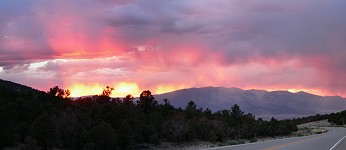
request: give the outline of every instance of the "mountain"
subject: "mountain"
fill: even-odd
[[[35,99],[41,101],[47,97],[48,95],[46,92],[40,91],[36,89],[29,87],[25,85],[20,84],[9,81],[4,80],[0,79],[0,103],[4,103],[4,101],[8,101],[10,102],[15,99],[21,98],[28,99]]]
[[[13,82],[0,79],[0,90],[9,90],[17,92],[39,92],[39,91],[30,87],[16,83]]]
[[[286,91],[274,91],[270,92],[262,90],[244,90],[237,88],[213,87],[205,87],[201,88],[196,88],[184,89],[162,94],[155,95],[156,100],[163,104],[163,99],[168,99],[173,106],[178,107],[185,108],[188,102],[192,100],[196,103],[197,107],[208,108],[214,112],[225,109],[230,109],[234,104],[238,104],[243,111],[254,114],[258,118],[260,117],[266,119],[273,117],[280,119],[289,118],[302,117],[311,115],[331,113],[346,110],[346,99],[338,96],[319,96],[303,92],[293,93]],[[39,100],[36,102],[40,102],[46,99],[47,94],[43,92],[24,85],[18,84],[10,81],[0,80],[0,97],[7,97],[9,96],[14,98],[20,95],[30,96],[33,99]]]
[[[229,110],[234,104],[238,104],[243,111],[251,113],[258,117],[266,119],[273,117],[281,119],[307,116],[311,115],[331,113],[340,111],[346,109],[346,99],[338,96],[320,96],[311,94],[304,92],[293,93],[286,91],[274,91],[270,92],[262,90],[244,90],[237,88],[213,87],[205,87],[201,88],[196,88],[184,89],[162,94],[155,95],[156,100],[162,103],[164,99],[168,99],[173,106],[180,107],[184,109],[189,101],[194,101],[197,107],[208,108],[215,112],[220,110],[227,109]]]

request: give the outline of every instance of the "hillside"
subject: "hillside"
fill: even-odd
[[[184,109],[177,109],[168,103],[158,104],[154,97],[150,91],[143,91],[138,101],[135,101],[133,97],[117,98],[113,98],[109,97],[110,92],[103,91],[103,94],[90,97],[83,97],[73,100],[62,94],[65,90],[57,87],[51,88],[48,93],[32,89],[32,88],[8,81],[0,80],[0,149],[10,147],[20,149],[143,149],[148,148],[148,145],[158,145],[163,142],[170,142],[176,144],[195,141],[222,142],[233,141],[233,143],[243,143],[241,139],[253,139],[257,137],[264,137],[285,136],[297,131],[297,120],[280,120],[272,119],[268,121],[256,118],[251,114],[240,109],[238,105],[231,106],[226,111],[214,113],[208,110],[202,111],[192,102],[186,103],[187,107]]]
[[[281,119],[286,118],[300,117],[304,116],[330,113],[340,111],[346,109],[346,99],[338,96],[319,96],[303,92],[293,93],[286,91],[276,91],[270,92],[262,90],[244,90],[237,88],[211,87],[206,87],[202,88],[194,88],[178,90],[173,92],[155,95],[156,99],[160,102],[167,98],[173,106],[178,107],[185,108],[187,102],[192,100],[196,103],[198,107],[209,108],[213,111],[217,111],[225,109],[228,109],[235,104],[238,104],[244,111],[252,113],[256,115],[256,117],[269,118],[273,117]]]
[[[0,90],[9,90],[15,92],[41,92],[37,90],[27,86],[16,83],[13,82],[0,79]],[[2,94],[4,94],[3,92]]]

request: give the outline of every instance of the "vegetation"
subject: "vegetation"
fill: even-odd
[[[287,135],[297,130],[296,124],[303,122],[308,119],[278,120],[274,118],[268,121],[259,118],[257,120],[254,115],[250,113],[244,113],[238,105],[230,106],[230,110],[224,110],[213,113],[208,109],[197,108],[197,105],[191,100],[185,108],[175,108],[170,104],[169,100],[165,99],[163,104],[159,104],[149,90],[143,91],[140,95],[139,100],[135,102],[134,96],[129,95],[123,98],[111,98],[109,96],[114,88],[107,87],[102,94],[89,97],[79,98],[75,100],[68,98],[70,91],[61,89],[58,87],[51,88],[49,92],[43,92],[6,81],[0,81],[0,148],[12,145],[17,142],[21,143],[25,143],[26,149],[35,149],[38,147],[45,149],[53,148],[68,149],[125,149],[142,148],[141,145],[146,144],[151,144],[156,145],[163,141],[175,142],[178,143],[196,140],[201,140],[215,142],[221,142],[227,140],[231,140],[231,144],[235,144],[240,139],[250,139],[255,142],[257,137],[278,136]],[[340,122],[340,118],[335,120]]]
[[[329,118],[328,121],[336,125],[345,125],[346,123],[346,109],[345,111],[337,112],[339,113],[334,113],[330,114],[328,118]]]

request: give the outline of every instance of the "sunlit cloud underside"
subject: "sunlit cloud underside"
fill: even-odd
[[[155,94],[167,92],[183,88],[213,86],[236,87],[245,89],[284,90],[294,92],[304,91],[320,95],[335,95],[346,96],[346,80],[344,80],[346,72],[346,38],[345,1],[277,1],[265,0],[250,2],[238,0],[232,1],[225,0],[215,1],[192,0],[188,1],[179,0],[173,1],[149,0],[100,1],[86,0],[36,1],[16,0],[16,1],[0,1],[0,35],[0,78],[28,85],[44,91],[56,85],[62,88],[71,90],[73,96],[100,94],[106,86],[114,86],[113,96],[138,95],[143,90],[151,90]]]

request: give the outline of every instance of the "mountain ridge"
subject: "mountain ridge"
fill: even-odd
[[[270,91],[253,89],[249,90],[243,90],[239,88],[231,87],[232,88],[220,87],[215,87],[209,86],[207,87],[182,89],[170,92],[155,95],[156,100],[162,103],[164,99],[168,99],[173,106],[184,108],[189,101],[194,101],[197,105],[197,107],[201,107],[204,109],[208,108],[214,111],[219,111],[225,109],[229,109],[232,105],[237,104],[245,111],[266,119],[273,117],[281,119],[300,117],[319,114],[332,113],[346,109],[346,99],[339,96],[321,96],[301,91],[301,92],[294,93],[287,91]]]
[[[207,87],[191,88],[178,90],[161,94],[154,95],[156,99],[159,103],[164,103],[163,99],[168,99],[174,107],[180,107],[184,109],[189,101],[194,101],[198,107],[205,109],[208,108],[215,112],[226,109],[230,109],[234,104],[238,104],[243,111],[251,113],[259,117],[266,119],[273,117],[280,119],[303,117],[311,115],[332,113],[344,110],[346,110],[346,99],[339,96],[320,96],[305,92],[292,93],[288,91],[270,91],[254,89],[246,90],[233,87],[228,88],[224,87],[217,87],[209,86]],[[5,92],[8,90],[15,90],[16,92],[35,93],[43,93],[45,92],[24,85],[13,82],[0,79],[0,91]]]

